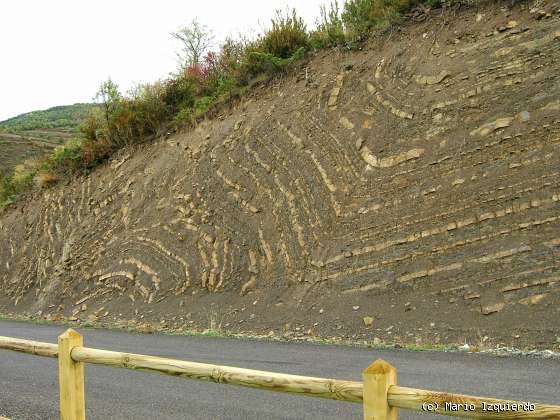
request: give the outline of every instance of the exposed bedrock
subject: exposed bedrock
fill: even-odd
[[[360,53],[319,55],[308,64],[308,79],[292,77],[243,101],[233,112],[133,152],[129,149],[91,175],[48,191],[0,218],[0,285],[5,296],[0,301],[3,310],[82,317],[131,316],[205,324],[211,316],[231,329],[268,330],[282,327],[326,335],[403,340],[457,341],[484,337],[512,345],[526,338],[528,344],[551,347],[560,339],[560,61],[559,15],[537,21],[526,11],[515,10],[512,17],[490,7],[479,20],[474,11],[461,12],[449,29],[433,22],[411,25],[389,40],[377,41]],[[513,18],[519,21],[513,29],[488,35],[495,26]],[[362,319],[368,315],[375,320],[366,327]]]

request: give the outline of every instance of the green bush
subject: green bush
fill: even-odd
[[[101,137],[106,138],[112,143],[119,144],[122,142],[118,135],[116,124],[118,116],[122,108],[122,101],[123,99],[117,85],[109,78],[108,80],[102,83],[94,99],[99,103],[102,110],[103,120],[103,124],[99,134]]]
[[[408,10],[415,4],[421,2],[426,3],[426,1],[400,0],[349,0],[345,3],[342,15],[342,20],[346,28],[348,36],[352,40],[359,40],[365,38],[370,31],[385,24],[398,16],[402,12]]]
[[[320,17],[317,23],[317,28],[310,33],[310,44],[316,49],[321,49],[338,46],[344,44],[346,39],[343,22],[340,13],[338,2],[336,0],[330,4],[330,8],[328,11],[325,5],[320,6]]]
[[[213,102],[214,102],[214,97],[205,96],[204,97],[198,98],[196,99],[194,107],[195,117],[200,117],[204,115],[210,108]]]
[[[117,148],[105,138],[100,138],[96,140],[85,140],[83,143],[83,149],[81,166],[83,170],[89,170],[107,160]]]
[[[270,76],[287,70],[295,63],[303,58],[305,53],[304,47],[302,47],[297,50],[288,58],[280,58],[270,53],[258,52],[252,52],[248,53],[245,64],[245,70],[246,74],[254,77],[260,74],[264,74]]]
[[[237,68],[238,69],[246,52],[247,48],[250,43],[247,39],[243,38],[237,40],[230,37],[229,36],[221,47],[217,57],[218,67],[220,71],[226,74],[233,74]]]
[[[91,144],[88,144],[88,161],[93,162],[99,161],[94,151],[100,151],[103,156],[111,149],[117,149],[125,145],[141,141],[148,136],[157,134],[164,123],[169,120],[181,109],[194,106],[194,84],[192,79],[185,75],[180,75],[165,81],[159,81],[153,84],[138,85],[125,96],[120,93],[117,85],[110,80],[102,84],[96,98],[100,103],[102,116],[91,114],[82,130]],[[95,141],[104,140],[103,144],[95,147]]]
[[[49,155],[40,163],[39,168],[43,173],[48,172],[53,172],[61,174],[69,174],[78,171],[81,167],[83,156],[83,141],[79,139],[70,139],[63,145],[56,147],[53,152]]]
[[[295,52],[301,48],[306,48],[308,45],[308,37],[305,24],[302,18],[298,16],[296,10],[293,9],[291,15],[287,10],[285,14],[278,10],[276,17],[272,19],[272,28],[265,32],[264,36],[261,40],[261,53],[270,54],[276,57],[286,59],[292,56]]]
[[[80,127],[80,132],[84,135],[86,139],[92,140],[96,140],[100,135],[100,130],[102,129],[102,125],[101,114],[99,109],[96,108],[91,110]]]
[[[30,160],[26,160],[21,164],[17,165],[14,169],[13,174],[11,178],[11,182],[14,194],[18,194],[28,189],[32,186],[34,177],[38,170],[36,161]]]
[[[206,97],[210,97],[216,99],[228,93],[236,86],[237,82],[235,78],[233,73],[222,71],[216,71],[208,75],[207,85],[204,92]]]
[[[192,110],[192,108],[184,108],[178,112],[173,119],[173,122],[176,126],[189,125],[193,123],[195,119],[194,114]]]
[[[15,195],[11,181],[11,179],[0,174],[0,209],[2,209],[15,201]]]
[[[16,166],[13,173],[10,177],[5,177],[0,174],[0,210],[15,201],[18,195],[30,189],[33,184],[33,180],[38,170],[36,161],[28,160],[23,163]]]
[[[371,13],[374,7],[375,0],[349,0],[345,3],[342,15],[342,19],[347,30],[349,38],[353,40],[360,39],[371,30],[375,23],[372,19]]]
[[[138,86],[135,91],[129,103],[132,113],[134,127],[131,141],[135,139],[139,139],[145,136],[155,134],[158,130],[163,122],[169,117],[169,107],[164,100],[166,89],[164,82],[159,81],[153,84],[147,84]]]
[[[194,92],[195,88],[193,80],[186,75],[179,75],[179,76],[171,79],[165,82],[162,100],[168,108],[168,112],[175,114],[184,108],[194,106]]]
[[[256,52],[261,51],[260,38],[256,40],[250,41],[244,38],[239,39],[227,38],[216,57],[217,65],[209,75],[209,85],[216,85],[216,91],[220,92],[218,96],[229,95],[241,85],[245,85],[248,80],[246,61],[249,52]]]
[[[372,29],[381,27],[393,21],[404,13],[421,4],[430,7],[441,7],[443,4],[450,5],[459,1],[457,0],[346,0],[342,14],[342,19],[346,32],[347,37],[354,41],[364,39]]]

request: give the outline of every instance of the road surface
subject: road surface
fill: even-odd
[[[202,362],[304,375],[361,380],[361,370],[378,358],[383,358],[398,368],[398,384],[405,386],[493,397],[560,404],[560,362],[552,360],[505,358],[476,354],[362,349],[338,346],[268,342],[235,339],[137,334],[112,330],[87,330],[79,331],[84,335],[86,346],[110,350],[132,352]],[[335,419],[362,419],[361,405],[257,390],[95,365],[86,365],[86,402],[88,419]],[[0,414],[15,420],[41,419],[58,419],[57,360],[0,350]],[[0,321],[0,335],[54,343],[65,327],[37,325],[22,322]],[[445,417],[400,410],[400,419],[427,419]]]

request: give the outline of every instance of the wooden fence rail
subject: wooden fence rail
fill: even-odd
[[[363,371],[363,382],[311,377],[192,362],[135,354],[102,350],[84,347],[82,336],[71,328],[58,337],[58,345],[0,336],[0,348],[39,356],[59,358],[60,416],[61,420],[85,420],[84,363],[90,363],[158,373],[192,379],[197,379],[261,389],[351,402],[362,403],[366,420],[397,420],[399,408],[449,416],[484,419],[535,419],[560,420],[560,406],[477,397],[416,389],[398,386],[396,369],[382,360],[378,360]]]

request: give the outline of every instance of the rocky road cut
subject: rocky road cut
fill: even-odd
[[[214,328],[298,337],[314,336],[407,343],[463,343],[559,349],[560,343],[560,116],[560,16],[550,1],[551,15],[531,14],[527,5],[490,4],[482,7],[435,13],[426,20],[375,36],[361,51],[320,53],[309,61],[305,71],[259,88],[236,105],[193,129],[171,134],[151,144],[127,150],[89,176],[47,191],[0,217],[0,310],[7,312],[38,314],[49,319],[69,318],[102,322],[127,321],[144,328]]]

